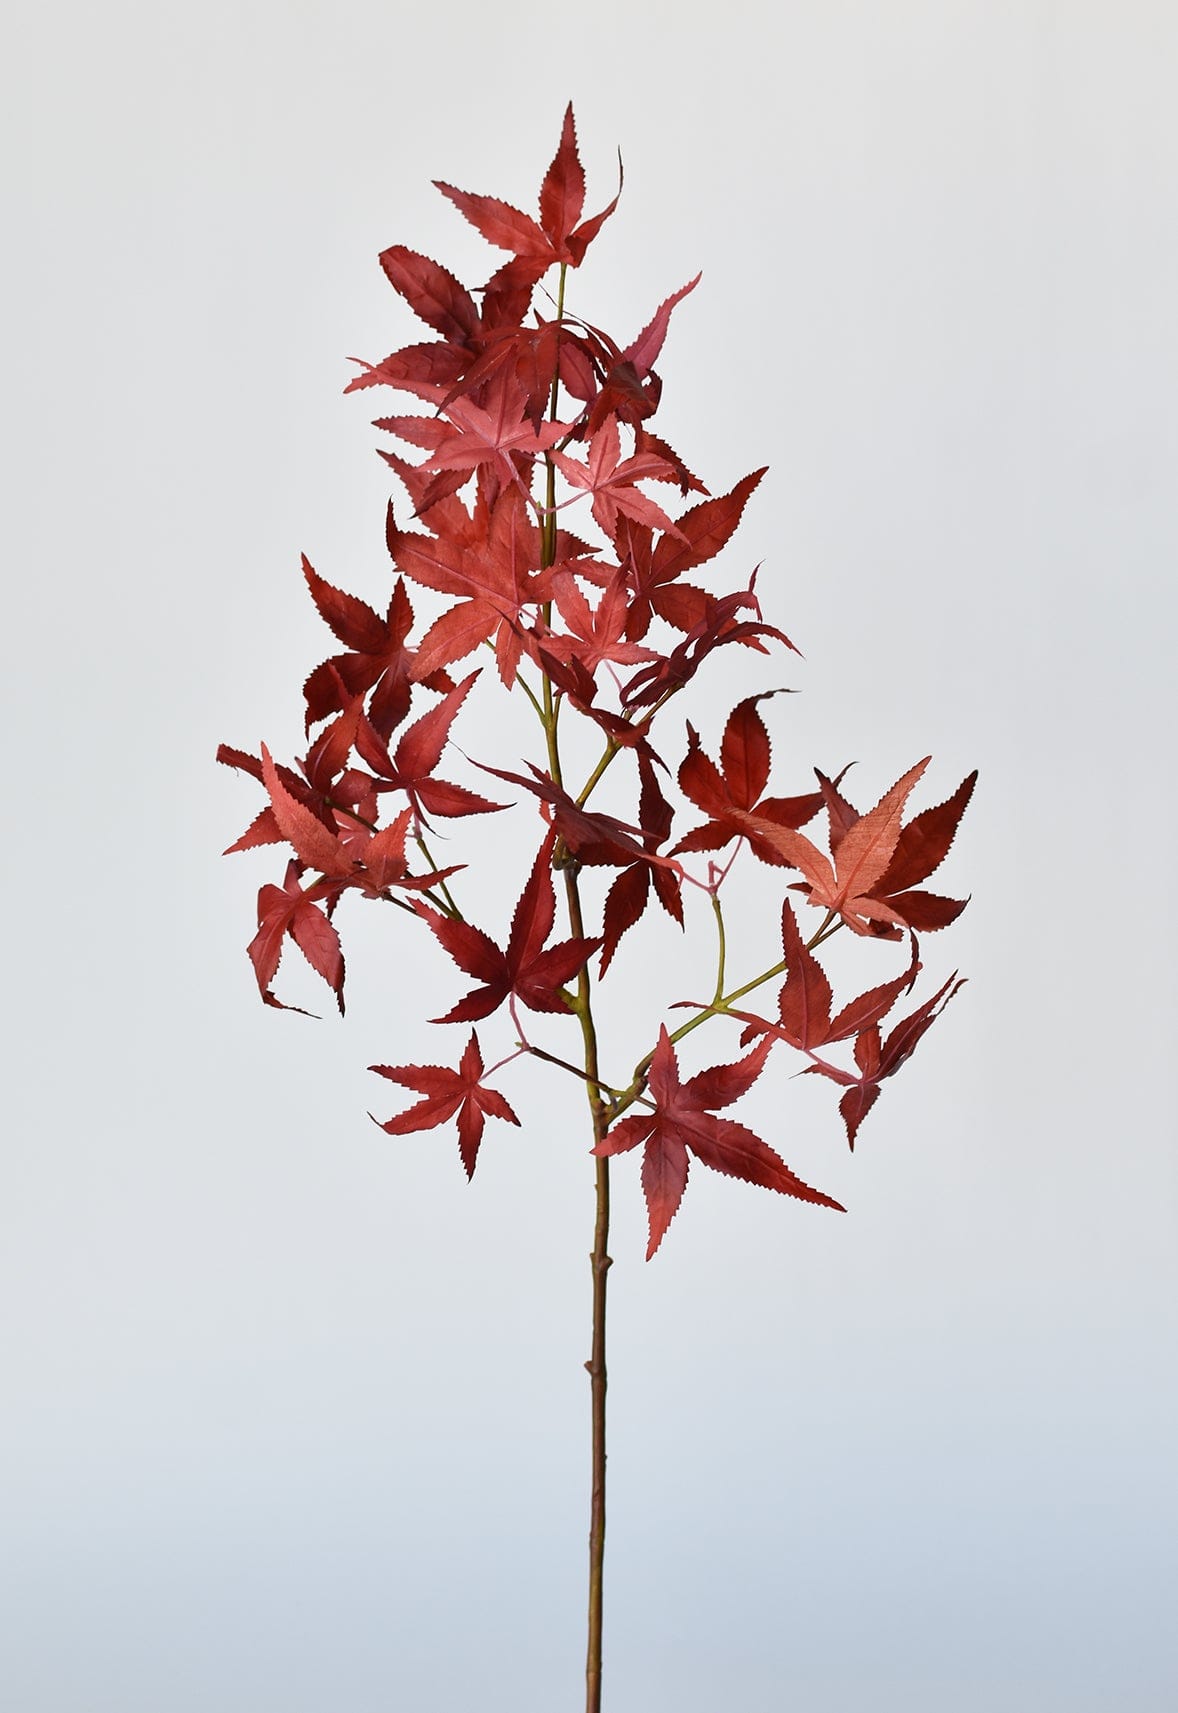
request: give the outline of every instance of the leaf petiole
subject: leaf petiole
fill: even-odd
[[[464,921],[463,915],[453,898],[445,881],[439,881],[438,892],[441,896],[437,897],[432,888],[427,891],[426,896],[431,898],[442,909],[455,920]],[[440,866],[433,856],[418,825],[414,833],[414,842],[434,873],[439,872]]]

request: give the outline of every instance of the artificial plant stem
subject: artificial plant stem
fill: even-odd
[[[595,1163],[596,1210],[593,1247],[590,1257],[592,1276],[592,1340],[590,1360],[585,1364],[591,1381],[591,1499],[587,1658],[586,1663],[586,1713],[600,1713],[602,1677],[603,1585],[606,1508],[606,1320],[610,1201],[609,1160],[600,1156]],[[601,1098],[597,1035],[593,1016],[591,978],[586,964],[578,978],[576,1007],[582,1029],[585,1075],[595,1144],[603,1140],[610,1123],[610,1112]],[[576,867],[563,870],[571,934],[583,938],[584,925]]]
[[[591,1357],[586,1364],[591,1383],[591,1501],[587,1655],[586,1662],[586,1713],[601,1713],[602,1644],[606,1477],[606,1280],[611,1261],[608,1252],[610,1206],[608,1158],[600,1157],[595,1160],[596,1206],[593,1249],[590,1255],[593,1281]],[[582,1032],[584,1068],[595,1145],[604,1138],[611,1118],[601,1097],[596,1029],[593,1016],[591,979],[587,963],[579,973],[575,1006]],[[542,681],[542,715],[546,735],[550,774],[555,784],[563,784],[557,729],[559,705],[547,672]],[[546,454],[545,512],[541,530],[542,569],[554,563],[556,555],[555,464]],[[570,930],[574,937],[584,937],[584,923],[575,858],[562,865]],[[556,312],[558,326],[562,318],[567,267],[560,265]],[[549,414],[556,421],[560,372],[553,375]],[[551,606],[549,602],[542,611],[545,625],[550,624]]]
[[[594,789],[618,752],[620,745],[611,737],[607,742],[602,755],[576,799],[578,807],[583,807]]]
[[[750,980],[725,995],[722,991],[725,945],[723,920],[718,898],[713,894],[712,902],[720,934],[720,976],[715,997],[708,1005],[700,1007],[696,1015],[669,1034],[671,1042],[677,1043],[712,1017],[725,1014],[733,1003],[775,977],[788,971],[788,961],[780,961]],[[611,1108],[611,1122],[621,1116],[642,1094],[654,1055],[652,1050],[636,1066],[631,1083]],[[842,926],[832,911],[828,911],[818,929],[806,944],[806,950],[811,951]]]
[[[587,1365],[591,1381],[591,1408],[592,1416],[590,1565],[586,1678],[586,1713],[600,1713],[602,1676],[603,1584],[606,1507],[606,1298],[607,1274],[611,1261],[607,1252],[610,1210],[609,1159],[601,1156],[596,1162],[596,1223],[591,1261],[593,1272],[593,1330],[591,1359]]]
[[[676,1043],[714,1015],[723,1014],[733,1003],[770,980],[788,971],[788,961],[781,960],[759,975],[726,994],[722,994],[722,985],[718,984],[717,995],[709,1006],[671,1033],[671,1041]],[[828,912],[819,929],[807,944],[806,949],[810,951],[841,924],[834,923],[833,912]],[[719,914],[718,900],[714,898],[713,903],[723,933],[722,918]],[[652,1054],[642,1062],[642,1069],[648,1069]]]
[[[717,974],[713,1001],[713,1005],[719,1003],[722,998],[724,989],[726,954],[726,933],[723,913],[718,891],[712,893],[711,901],[718,932]]]
[[[450,892],[446,883],[443,879],[437,883],[438,889],[452,917],[460,921],[464,919]],[[438,872],[440,866],[433,856],[419,827],[414,836],[418,848],[427,861],[434,872]]]
[[[532,1056],[566,1071],[585,1082],[590,1081],[585,1071],[563,1059],[529,1043],[520,1042],[520,1050]],[[612,1098],[618,1098],[622,1092],[603,1082],[597,1082],[594,1086]]]

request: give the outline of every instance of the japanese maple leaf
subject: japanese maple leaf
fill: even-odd
[[[513,375],[526,396],[525,413],[538,430],[547,411],[554,377],[575,397],[588,401],[597,393],[596,370],[600,360],[593,339],[574,330],[568,319],[547,321],[538,317],[536,327],[520,325],[529,307],[531,285],[525,277],[512,289],[485,290],[481,313],[467,289],[447,270],[428,258],[397,244],[382,252],[379,260],[388,280],[417,314],[443,336],[438,343],[408,345],[375,365],[356,359],[362,370],[345,391],[385,384],[414,394],[445,410],[454,399],[477,392],[502,371]]]
[[[351,884],[369,896],[385,895],[389,888],[423,889],[447,878],[464,864],[412,877],[406,857],[406,835],[415,810],[407,807],[390,826],[375,830],[371,824],[378,812],[379,781],[355,768],[339,773],[340,761],[326,756],[336,726],[354,724],[343,716],[315,742],[304,766],[309,776],[309,785],[281,765],[274,764],[264,746],[262,761],[222,744],[216,759],[248,772],[266,786],[271,801],[225,854],[267,843],[289,841],[300,855],[301,866],[318,867],[334,879],[336,894]],[[474,805],[450,812],[472,813],[499,807],[456,786],[432,782],[441,793],[462,794],[454,799]],[[387,750],[370,726],[364,742],[387,760]],[[420,724],[436,724],[428,714]]]
[[[836,833],[832,814],[832,862],[802,834],[764,818],[757,818],[758,831],[791,864],[806,876],[801,888],[812,903],[839,915],[856,933],[898,938],[906,923],[896,909],[874,897],[873,891],[889,867],[899,842],[904,805],[931,759],[926,757],[909,771],[885,794],[873,809]]]
[[[757,1185],[845,1212],[840,1203],[804,1183],[788,1168],[777,1152],[742,1124],[716,1116],[713,1109],[731,1104],[750,1088],[763,1067],[773,1043],[767,1038],[736,1064],[714,1066],[681,1083],[674,1045],[664,1025],[651,1062],[648,1086],[655,1103],[653,1111],[632,1114],[616,1123],[592,1152],[607,1157],[644,1145],[642,1179],[649,1217],[648,1260],[654,1255],[681,1201],[687,1183],[689,1158],[692,1154],[712,1169]]]
[[[721,744],[721,763],[719,769],[702,751],[697,732],[688,724],[689,751],[679,770],[679,784],[685,795],[711,819],[680,839],[673,852],[717,850],[735,838],[745,838],[756,857],[770,865],[786,865],[787,859],[763,834],[758,823],[767,820],[778,826],[798,829],[822,809],[824,799],[821,791],[789,798],[767,798],[762,796],[769,777],[771,750],[769,734],[756,706],[775,691],[745,699],[734,709],[727,722]]]
[[[674,859],[657,850],[669,834],[672,813],[653,775],[656,756],[647,744],[637,750],[641,780],[639,827],[579,803],[544,771],[528,762],[533,778],[479,764],[484,770],[528,790],[546,805],[546,815],[569,853],[583,866],[613,866],[623,869],[609,889],[604,908],[600,975],[604,976],[623,934],[642,917],[652,888],[663,908],[681,927],[684,923],[681,896],[682,868]]]
[[[352,698],[343,712],[323,729],[300,764],[304,778],[279,763],[274,770],[285,791],[314,816],[333,837],[342,830],[337,816],[354,814],[360,803],[368,801],[374,817],[376,808],[371,777],[347,765],[362,719],[363,696]],[[225,854],[268,843],[282,842],[286,837],[271,803],[267,805]],[[264,785],[265,781],[261,759],[223,744],[217,750],[217,761],[245,772]]]
[[[286,836],[279,825],[271,805],[267,803],[243,834],[228,847],[223,854],[232,854],[262,845],[283,842]],[[306,782],[289,768],[279,764],[277,771],[281,782],[288,792],[322,820],[327,830],[332,831],[330,813],[315,801],[315,796]],[[262,764],[259,758],[225,744],[219,744],[216,754],[217,763],[245,772],[260,783],[264,783]]]
[[[918,814],[902,829],[887,867],[865,896],[888,913],[877,921],[874,932],[886,931],[890,921],[899,921],[916,930],[933,931],[947,926],[959,916],[968,901],[952,899],[915,888],[938,868],[946,856],[978,777],[975,769],[948,800]],[[838,790],[839,781],[830,781],[819,772],[819,782],[829,810],[831,849],[836,855],[844,838],[861,818]]]
[[[921,967],[913,934],[909,967],[898,977],[867,990],[832,1015],[833,999],[829,978],[802,938],[790,901],[783,902],[782,939],[787,978],[779,993],[779,1022],[775,1025],[742,1010],[728,1012],[748,1024],[741,1037],[742,1046],[767,1031],[803,1051],[847,1039],[879,1020],[890,1010],[900,994],[911,990]]]
[[[617,533],[619,512],[638,522],[674,536],[679,531],[664,510],[633,486],[640,480],[676,481],[676,469],[657,453],[646,451],[622,460],[617,418],[608,416],[590,440],[586,465],[557,450],[551,453],[552,460],[571,485],[592,495],[591,515],[612,541]]]
[[[496,1117],[518,1126],[520,1121],[502,1093],[482,1085],[484,1066],[476,1031],[472,1032],[456,1071],[437,1066],[369,1066],[370,1070],[426,1097],[408,1109],[379,1126],[390,1135],[435,1128],[456,1116],[460,1153],[468,1178],[472,1178],[487,1116]]]
[[[345,393],[376,385],[391,385],[438,405],[460,378],[478,359],[485,345],[485,323],[470,293],[451,272],[430,258],[399,244],[382,251],[379,260],[387,279],[418,316],[443,337],[439,342],[406,346],[375,366],[357,358],[349,359],[359,364],[363,372],[350,380]]]
[[[495,811],[503,807],[462,786],[432,777],[447,743],[451,726],[479,674],[477,670],[468,675],[435,706],[402,733],[393,756],[375,731],[361,723],[357,743],[358,751],[375,773],[374,788],[378,793],[403,789],[418,816],[458,817]]]
[[[738,642],[764,653],[766,649],[762,638],[770,637],[793,649],[790,639],[776,627],[763,622],[754,589],[753,585],[720,597],[706,597],[705,613],[669,654],[634,674],[621,689],[620,700],[626,713],[654,705],[690,681],[705,659],[718,647]],[[756,614],[752,619],[739,619],[736,614],[746,610]]]
[[[449,270],[431,259],[402,245],[393,245],[380,254],[379,261],[388,281],[423,321],[441,335],[444,340],[453,345],[478,345],[482,332],[481,318],[474,297]]]
[[[628,604],[624,574],[618,569],[604,590],[595,608],[591,608],[572,575],[566,572],[553,576],[552,585],[556,608],[568,629],[567,634],[549,631],[543,638],[544,651],[560,660],[577,659],[591,675],[603,664],[609,662],[631,665],[658,658],[652,650],[624,638]]]
[[[433,182],[490,244],[511,253],[520,265],[510,277],[537,280],[554,262],[579,267],[588,246],[617,204],[617,195],[600,214],[581,222],[585,190],[584,175],[577,150],[572,105],[565,112],[559,147],[540,188],[540,223],[497,198],[464,192],[440,181]]]
[[[672,311],[697,285],[701,276],[697,275],[663,302],[635,340],[622,351],[600,328],[588,329],[602,350],[605,374],[602,386],[591,407],[586,428],[592,435],[610,414],[635,426],[657,410],[663,384],[652,368],[664,343]],[[707,492],[694,477],[686,485]],[[684,475],[689,474],[679,465]]]
[[[681,870],[672,859],[657,856],[658,848],[669,836],[674,814],[658,782],[652,755],[639,752],[638,760],[641,781],[639,816],[645,848],[644,860],[621,871],[611,885],[603,907],[603,939],[599,978],[605,975],[622,936],[640,919],[646,908],[652,888],[664,910],[683,928],[684,920],[681,893]]]
[[[550,578],[541,568],[540,536],[517,489],[507,487],[487,508],[481,539],[470,540],[467,530],[451,531],[446,514],[431,513],[430,523],[438,526],[440,533],[395,532],[392,549],[399,568],[416,582],[460,599],[430,626],[418,647],[415,672],[431,673],[470,654],[482,642],[494,637],[501,678],[510,688],[524,643],[517,624],[523,606],[538,603],[550,597]]]
[[[511,456],[519,453],[531,458],[547,450],[568,432],[569,424],[550,420],[537,425],[528,414],[528,394],[513,374],[503,369],[490,384],[482,404],[464,396],[453,399],[444,412],[449,422],[438,420],[438,432],[428,435],[433,442],[422,468],[438,471],[455,470],[470,473],[485,463],[496,467],[512,482],[518,478]],[[389,426],[407,419],[383,419],[379,426]],[[425,428],[417,430],[419,438],[426,438]],[[406,437],[403,427],[393,430]]]
[[[933,996],[895,1026],[883,1040],[878,1021],[871,1022],[856,1037],[854,1051],[858,1074],[854,1075],[811,1054],[815,1061],[807,1070],[824,1076],[844,1087],[845,1091],[840,1101],[840,1109],[847,1131],[849,1145],[853,1150],[859,1126],[878,1098],[882,1081],[896,1072],[912,1054],[920,1040],[950,1000],[965,983],[954,974]]]
[[[435,394],[466,371],[468,383],[475,380],[474,370],[494,340],[517,329],[529,307],[532,288],[525,283],[515,291],[485,293],[481,312],[465,286],[440,264],[399,244],[382,251],[379,260],[387,279],[419,317],[443,337],[440,344],[406,347],[378,365],[362,364],[366,372],[352,380],[346,392],[377,384],[388,384],[438,400]]]
[[[683,870],[672,858],[656,854],[657,837],[652,841],[643,828],[633,826],[605,813],[587,808],[554,782],[551,776],[529,762],[532,778],[479,763],[480,768],[506,781],[519,785],[550,806],[550,818],[553,829],[580,863],[587,866],[623,866],[638,859],[679,876]]]
[[[710,596],[694,586],[677,583],[683,573],[714,558],[735,532],[747,501],[766,471],[764,467],[744,478],[727,494],[703,500],[676,520],[674,534],[663,534],[655,544],[651,530],[637,521],[630,523],[619,540],[619,552],[624,554],[632,593],[628,635],[634,640],[642,640],[655,613],[677,629],[690,630],[702,620]]]
[[[358,365],[361,372],[353,377],[343,390],[347,393],[385,384],[438,405],[462,374],[465,366],[474,359],[464,345],[438,341],[417,343],[402,348],[375,364],[358,357],[349,357],[349,361]]]
[[[521,328],[509,341],[509,350],[516,377],[526,394],[526,414],[538,429],[550,405],[552,384],[556,382],[575,398],[587,401],[597,389],[592,347],[586,339],[574,331],[567,321],[537,319],[536,328]]]
[[[414,907],[458,966],[481,983],[440,1018],[432,1020],[440,1023],[477,1021],[491,1014],[512,994],[531,1010],[542,1012],[563,1012],[568,1009],[560,988],[580,971],[601,940],[575,937],[544,949],[555,920],[555,896],[550,865],[553,843],[551,834],[541,847],[515,911],[505,952],[489,936],[465,921],[445,916],[419,901]]]
[[[568,320],[545,320],[537,316],[536,326],[504,326],[486,340],[482,354],[438,402],[444,411],[453,399],[481,388],[490,378],[506,368],[515,378],[525,397],[524,414],[538,431],[549,408],[554,380],[574,397],[587,400],[596,393],[595,351],[590,341],[575,331]]]
[[[350,652],[333,657],[315,669],[304,684],[307,727],[346,707],[348,698],[373,690],[367,717],[386,740],[410,711],[411,677],[416,651],[405,646],[414,615],[401,578],[397,578],[384,620],[364,602],[323,580],[303,555],[303,571],[319,614]],[[444,672],[428,669],[417,678],[430,688],[447,691],[453,683]]]
[[[284,839],[290,843],[301,863],[310,868],[319,870],[324,876],[346,881],[352,879],[356,872],[356,862],[337,834],[328,829],[318,817],[286,787],[266,745],[261,745],[261,769],[274,817]]]
[[[672,447],[663,439],[639,424],[634,424],[635,452],[655,452],[671,466],[681,493],[684,497],[692,491],[709,497],[709,489],[690,471]]]
[[[326,899],[331,906],[340,892],[339,884],[319,880],[305,889],[300,886],[301,865],[293,860],[288,863],[283,886],[263,885],[258,895],[258,932],[247,948],[264,1001],[278,1008],[285,1008],[270,990],[279,964],[285,938],[289,934],[313,968],[335,992],[340,1012],[344,1013],[344,962],[338,933],[318,903]]]
[[[391,888],[426,890],[447,879],[467,865],[457,864],[416,876],[410,874],[406,850],[408,831],[414,816],[413,807],[407,807],[389,825],[374,832],[358,824],[340,832],[348,846],[363,864],[363,873],[354,884],[367,896],[387,896]]]

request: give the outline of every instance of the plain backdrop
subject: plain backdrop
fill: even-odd
[[[636,1158],[616,1170],[606,1677],[609,1713],[1160,1713],[1175,1706],[1174,708],[1178,14],[1161,0],[931,0],[417,7],[309,0],[45,2],[8,20],[3,78],[6,837],[3,1191],[0,1195],[0,1702],[14,1713],[548,1713],[580,1705],[588,1459],[588,1267],[592,1195],[581,1102],[554,1073],[510,1079],[524,1129],[493,1126],[469,1187],[450,1131],[388,1139],[370,1121],[400,1104],[364,1067],[449,1056],[457,1035],[423,1023],[461,990],[447,959],[354,910],[348,1021],[264,1010],[243,951],[274,854],[219,858],[258,807],[251,783],[212,765],[217,741],[301,753],[301,678],[332,647],[303,590],[297,556],[374,602],[389,587],[382,521],[389,483],[369,420],[396,395],[342,396],[352,354],[376,360],[416,335],[375,256],[402,241],[481,281],[495,257],[429,185],[435,177],[531,207],[571,97],[596,209],[626,172],[624,198],[576,285],[579,312],[624,338],[701,267],[665,346],[662,430],[716,491],[769,464],[729,558],[805,656],[723,663],[689,708],[711,750],[736,693],[788,684],[772,709],[778,791],[850,760],[863,804],[931,750],[924,804],[981,770],[944,887],[974,900],[958,925],[925,947],[930,976],[970,981],[847,1150],[829,1086],[766,1077],[746,1108],[795,1169],[849,1204],[840,1217],[698,1171],[658,1258],[647,1267]],[[628,1055],[660,1002],[707,986],[667,935],[627,966],[615,1037]],[[519,874],[489,841],[487,919],[504,920]],[[492,697],[478,735],[488,748],[514,729]],[[329,1005],[289,957],[288,996]]]

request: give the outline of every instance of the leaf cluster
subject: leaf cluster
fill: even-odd
[[[473,1029],[456,1064],[371,1067],[422,1098],[382,1126],[393,1135],[455,1122],[465,1172],[473,1174],[487,1117],[519,1123],[492,1079],[528,1057],[587,1084],[598,1156],[640,1149],[653,1255],[681,1201],[692,1157],[716,1171],[829,1208],[840,1204],[798,1179],[770,1144],[721,1111],[738,1101],[782,1050],[802,1056],[802,1068],[835,1082],[850,1144],[879,1095],[961,984],[954,976],[887,1030],[884,1023],[922,973],[917,936],[947,928],[965,904],[923,888],[946,856],[974,785],[972,774],[945,802],[904,819],[929,762],[925,757],[862,812],[844,794],[845,770],[785,796],[775,790],[765,691],[743,697],[724,722],[714,760],[700,732],[667,712],[716,653],[734,647],[761,658],[794,645],[762,612],[754,571],[717,570],[764,472],[757,468],[714,495],[651,425],[663,394],[659,363],[675,310],[696,287],[698,276],[650,309],[636,334],[615,338],[570,311],[569,284],[617,205],[617,196],[589,218],[571,107],[532,216],[494,197],[438,187],[502,258],[481,287],[468,287],[439,262],[398,243],[379,257],[387,281],[428,332],[376,362],[360,362],[347,391],[393,388],[411,405],[375,421],[394,443],[380,452],[403,491],[384,521],[390,585],[384,613],[328,581],[304,558],[305,586],[339,648],[304,681],[307,752],[291,764],[223,745],[217,757],[261,785],[264,804],[230,851],[278,844],[285,852],[283,882],[262,885],[249,955],[263,1001],[281,1007],[273,986],[291,941],[344,1006],[345,964],[336,916],[344,898],[393,907],[420,950],[433,942],[473,984],[434,1022],[465,1026],[506,1013],[511,1041],[490,1070]],[[595,997],[653,902],[682,929],[704,918],[712,994],[684,1021],[652,1017],[646,1052],[608,1081],[588,1053]],[[505,935],[470,919],[462,902],[463,863],[438,866],[429,847],[435,823],[474,820],[513,808],[520,825],[518,894]],[[731,981],[727,967],[724,904],[739,865],[754,862],[780,885],[781,955]],[[453,729],[476,694],[519,694],[535,714],[536,752],[519,758],[481,755],[477,734],[465,739],[494,796],[456,780]],[[900,971],[837,1006],[817,948],[843,928],[864,942],[901,945]],[[703,1023],[737,1026],[745,1056],[683,1076],[677,1045]],[[583,778],[566,778],[570,721],[592,736],[600,759]],[[633,806],[627,817],[604,812],[598,790],[607,773],[620,780]],[[780,980],[775,1012],[749,1009],[749,994]],[[546,1022],[563,1051],[539,1045],[525,1011]]]

